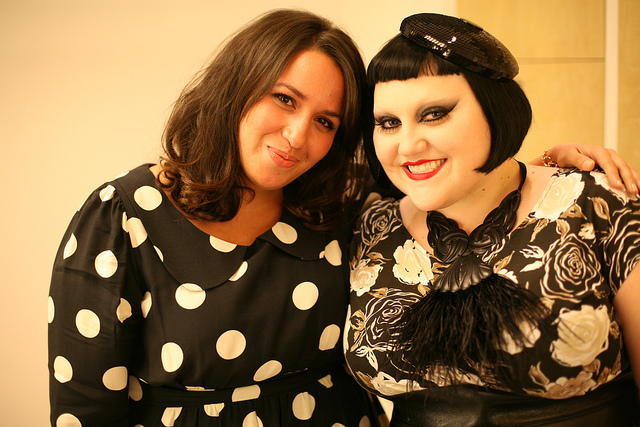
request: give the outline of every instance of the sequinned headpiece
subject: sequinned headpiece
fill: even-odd
[[[509,50],[496,38],[481,28],[465,20],[445,15],[430,13],[422,13],[407,17],[401,22],[400,32],[406,39],[455,64],[467,70],[495,80],[512,80],[520,71],[517,62]]]

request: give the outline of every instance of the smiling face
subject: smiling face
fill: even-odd
[[[491,138],[489,126],[482,109],[466,79],[460,75],[449,75],[441,76],[423,75],[417,78],[402,81],[396,80],[376,84],[374,95],[374,109],[375,127],[373,139],[376,154],[387,175],[396,187],[409,197],[417,208],[424,211],[445,209],[450,206],[481,195],[483,178],[487,175],[474,171],[486,162],[490,152]]]
[[[331,147],[343,114],[344,80],[341,70],[333,60],[325,54],[316,50],[305,50],[293,56],[271,90],[248,111],[241,121],[239,129],[239,147],[241,162],[248,186],[255,190],[278,191],[307,171],[325,156]]]

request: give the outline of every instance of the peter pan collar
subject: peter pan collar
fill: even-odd
[[[155,177],[149,168],[152,164],[145,164],[116,179],[113,183],[125,206],[126,214],[129,218],[138,217],[147,233],[147,240],[140,247],[151,245],[173,277],[181,283],[194,282],[205,288],[217,286],[225,282],[237,272],[245,258],[247,250],[256,245],[267,243],[292,256],[304,260],[317,260],[323,257],[327,246],[338,244],[337,233],[313,231],[304,226],[300,220],[285,208],[276,226],[259,236],[251,246],[233,245],[212,237],[196,227],[179,212],[164,193],[157,188]],[[144,185],[158,190],[162,197],[161,201],[157,207],[151,210],[144,209],[135,201],[134,193]]]

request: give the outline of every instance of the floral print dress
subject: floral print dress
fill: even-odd
[[[629,367],[623,339],[613,306],[613,299],[618,289],[640,259],[640,197],[612,188],[603,173],[560,169],[552,178],[534,208],[523,222],[484,258],[496,274],[506,277],[537,295],[550,312],[552,329],[543,333],[533,325],[521,325],[528,341],[522,347],[506,338],[502,350],[507,353],[514,373],[508,385],[483,375],[472,362],[459,368],[454,383],[480,385],[517,394],[557,399],[583,395],[614,379]],[[402,223],[399,210],[399,200],[385,199],[375,203],[362,217],[352,242],[351,303],[344,342],[347,362],[359,383],[372,392],[386,397],[406,393],[410,375],[404,371],[402,362],[391,356],[392,330],[405,310],[429,292],[432,281],[445,267],[414,240]],[[424,387],[427,383],[418,381],[412,384],[415,390]],[[442,377],[438,386],[452,385]]]

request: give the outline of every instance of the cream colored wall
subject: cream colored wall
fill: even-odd
[[[0,0],[0,127],[5,164],[0,168],[2,243],[0,247],[0,330],[1,350],[0,423],[4,426],[43,426],[48,424],[46,340],[48,283],[54,254],[70,218],[91,190],[103,182],[141,163],[156,160],[162,127],[172,103],[183,86],[207,59],[214,48],[226,35],[258,14],[275,7],[300,7],[317,12],[335,20],[347,28],[358,42],[368,60],[386,40],[396,33],[402,17],[426,10],[453,13],[454,0],[403,0],[392,7],[387,0],[348,1],[338,0],[312,1],[238,0],[231,2],[196,0],[170,1]]]

